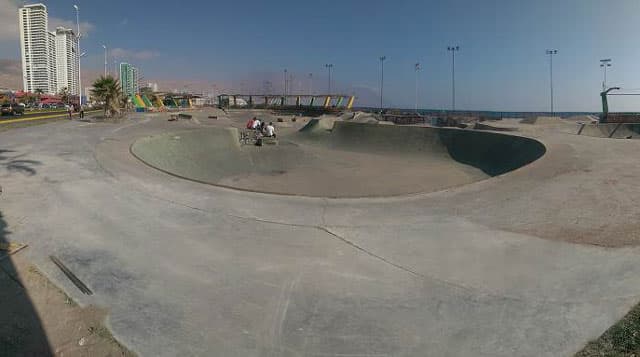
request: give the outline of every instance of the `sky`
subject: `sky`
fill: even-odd
[[[420,108],[447,109],[451,107],[451,56],[446,46],[461,46],[456,55],[456,109],[511,111],[549,111],[550,93],[549,57],[545,53],[545,49],[558,49],[553,60],[555,111],[597,111],[601,109],[599,94],[603,78],[599,59],[611,58],[613,64],[608,73],[608,85],[640,90],[640,42],[638,38],[640,19],[640,1],[634,0],[440,0],[391,1],[365,0],[310,2],[294,0],[246,0],[241,2],[197,0],[182,3],[171,0],[135,1],[56,0],[43,2],[48,8],[51,24],[73,25],[75,21],[74,3],[79,5],[83,36],[81,48],[88,53],[82,64],[85,78],[103,71],[103,43],[109,48],[109,70],[113,71],[113,60],[126,61],[140,67],[145,82],[158,82],[163,90],[181,89],[217,91],[263,90],[265,80],[271,80],[275,91],[282,92],[284,68],[294,75],[293,88],[294,92],[327,91],[327,63],[333,64],[333,91],[358,95],[357,105],[379,106],[380,56],[384,56],[384,106],[414,108],[415,102],[416,61],[422,65],[417,72]],[[0,0],[0,88],[15,69],[15,61],[20,59],[16,8],[23,2]],[[640,111],[640,96],[611,98],[612,110]],[[307,77],[313,73],[313,84]]]

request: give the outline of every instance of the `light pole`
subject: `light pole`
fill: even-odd
[[[384,74],[384,61],[386,60],[386,56],[381,56],[379,58],[381,65],[381,70],[380,89],[380,113],[382,113],[383,109],[383,94]]]
[[[604,77],[602,86],[602,90],[605,91],[607,86],[606,84],[607,80],[607,67],[611,67],[612,66],[611,61],[613,60],[609,59],[601,59],[600,62],[600,67],[604,68],[603,69]]]
[[[325,64],[325,66],[328,70],[328,95],[332,94],[331,93],[331,72],[334,65],[332,64]]]
[[[457,46],[450,46],[446,48],[452,55],[452,111],[455,111],[455,98],[456,94],[455,87],[455,53],[459,51],[461,47]]]
[[[555,49],[547,49],[545,54],[549,55],[550,65],[550,106],[551,114],[553,117],[554,111],[554,102],[553,81],[553,55],[557,54],[559,52]]]
[[[284,92],[283,96],[284,98],[287,94],[287,69],[284,69]]]
[[[102,46],[104,50],[104,75],[106,78],[107,74],[107,46],[103,44]]]
[[[73,6],[76,11],[77,29],[76,39],[77,43],[77,49],[76,53],[81,53],[80,48],[80,40],[81,36],[80,32],[79,15],[79,8],[78,6],[74,4]],[[78,90],[79,96],[79,105],[82,106],[82,93],[81,70],[81,56],[79,56],[78,59],[78,82],[79,92]]]
[[[416,63],[415,64],[415,69],[414,67],[415,73],[415,108],[416,114],[418,111],[418,73],[420,70],[420,63],[418,62]]]
[[[308,78],[309,76],[309,95],[312,95],[313,91],[313,73],[309,73]]]

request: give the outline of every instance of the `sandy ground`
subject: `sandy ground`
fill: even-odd
[[[81,307],[51,282],[34,266],[24,259],[22,252],[19,252],[11,258],[0,262],[3,271],[0,274],[0,327],[0,355],[7,356],[133,356],[133,354],[119,344],[104,325],[107,312],[95,306]]]

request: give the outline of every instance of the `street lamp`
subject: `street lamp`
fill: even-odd
[[[75,53],[80,53],[80,40],[81,36],[80,32],[79,15],[79,8],[78,6],[74,4],[73,6],[76,11],[77,29],[76,39],[77,43],[77,52]],[[82,93],[81,70],[81,59],[80,61],[81,56],[79,56],[78,59],[78,83],[79,91],[78,89],[79,97],[79,105],[82,106]]]
[[[332,64],[325,64],[325,66],[328,70],[328,95],[332,94],[331,93],[331,72],[334,65]]]
[[[386,60],[386,56],[381,56],[379,58],[381,65],[381,71],[380,90],[380,113],[382,113],[383,109],[383,93],[384,73],[384,61]]]
[[[106,78],[107,74],[107,46],[103,44],[102,46],[104,50],[104,75]]]
[[[284,69],[284,92],[283,97],[287,95],[287,69]]]
[[[414,67],[415,73],[415,110],[417,114],[418,112],[418,72],[421,70],[419,62],[417,62]]]
[[[553,49],[547,49],[545,54],[549,55],[550,65],[550,106],[551,114],[553,117],[554,111],[554,102],[553,81],[553,56],[557,54],[559,50]]]
[[[450,46],[446,48],[452,55],[452,111],[455,111],[455,98],[456,94],[455,87],[455,53],[459,51],[461,47],[457,46]]]
[[[607,80],[607,67],[611,67],[612,66],[611,61],[613,60],[609,59],[601,59],[600,62],[600,67],[602,67],[603,68],[604,76],[602,87],[603,87],[603,91],[605,91],[607,86],[606,84]]]

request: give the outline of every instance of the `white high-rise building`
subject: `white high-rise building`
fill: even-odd
[[[56,65],[57,91],[59,92],[66,87],[70,95],[79,95],[78,80],[78,63],[77,40],[73,30],[62,27],[58,27],[56,30],[55,43],[56,41]]]
[[[19,11],[20,42],[22,57],[23,83],[25,91],[34,92],[39,89],[46,93],[53,93],[57,92],[56,73],[55,34],[48,31],[48,15],[46,6],[42,3],[22,6]]]

